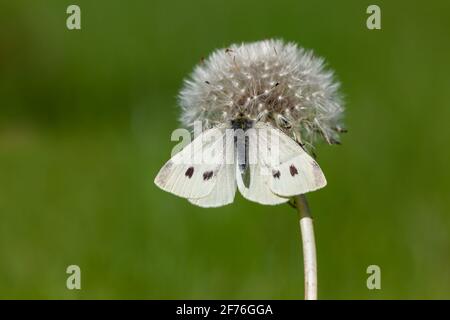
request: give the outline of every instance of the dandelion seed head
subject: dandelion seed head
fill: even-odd
[[[302,143],[312,146],[320,136],[329,144],[338,142],[342,126],[343,105],[338,91],[339,83],[334,79],[333,72],[325,69],[323,59],[314,56],[312,52],[299,47],[293,43],[285,43],[280,40],[267,40],[257,42],[232,45],[225,49],[216,50],[197,67],[185,82],[178,99],[182,109],[181,122],[191,129],[196,121],[212,126],[231,120],[239,114],[250,119],[256,119],[267,122],[285,132],[292,137],[300,138]]]

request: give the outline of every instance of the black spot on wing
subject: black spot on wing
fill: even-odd
[[[298,174],[298,171],[296,167],[292,164],[291,164],[289,168],[291,176],[294,176]]]
[[[274,178],[278,178],[279,180],[280,176],[280,171],[278,170],[274,170],[273,169],[272,174]]]
[[[185,175],[186,176],[189,178],[191,178],[193,175],[194,171],[194,167],[190,167],[186,170]]]
[[[213,175],[213,171],[207,171],[203,173],[203,180],[207,181],[207,180],[211,179]]]

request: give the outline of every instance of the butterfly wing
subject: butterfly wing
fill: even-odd
[[[210,207],[218,207],[226,205],[232,203],[234,200],[236,188],[236,182],[234,172],[234,165],[223,165],[219,170],[217,174],[217,182],[210,193],[204,197],[193,199],[188,199],[191,203],[198,206],[207,208]]]
[[[169,160],[161,169],[155,179],[155,184],[163,190],[184,198],[193,199],[201,198],[210,194],[217,182],[217,174],[223,163],[223,137],[225,134],[225,128],[213,128],[203,132],[197,138]]]
[[[316,161],[309,156],[305,151],[303,154],[297,156],[274,168],[271,180],[271,190],[276,194],[287,197],[307,193],[324,187],[327,183],[323,173]]]
[[[269,186],[271,176],[270,173],[270,169],[265,163],[259,153],[258,142],[258,130],[249,129],[246,133],[248,135],[249,147],[249,153],[248,160],[249,158],[248,169],[250,172],[249,176],[250,178],[248,183],[243,181],[243,176],[237,164],[237,159],[235,168],[236,172],[236,179],[238,188],[243,197],[249,200],[265,205],[274,205],[283,203],[288,201],[289,199],[280,197],[272,192]]]
[[[216,177],[217,181],[211,191],[207,196],[195,199],[188,199],[193,204],[202,207],[218,207],[226,205],[233,202],[234,200],[236,189],[235,169],[234,156],[234,147],[233,136],[229,137],[228,133],[232,134],[231,129],[224,138],[224,161],[219,169],[218,169]]]
[[[302,194],[322,188],[326,185],[326,180],[324,174],[315,160],[310,156],[306,152],[301,146],[288,136],[281,131],[265,123],[260,122],[255,125],[255,128],[265,130],[269,133],[271,140],[266,139],[266,135],[259,135],[260,141],[260,145],[274,146],[273,141],[277,141],[278,153],[275,162],[273,158],[269,159],[265,153],[261,152],[261,156],[264,160],[271,170],[270,180],[269,184],[271,191],[280,196],[287,197]]]

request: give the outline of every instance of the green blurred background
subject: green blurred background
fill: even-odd
[[[231,43],[276,37],[295,42],[326,58],[341,82],[347,108],[346,125],[350,132],[343,137],[343,146],[320,145],[316,153],[330,185],[308,197],[315,217],[319,270],[319,297],[325,299],[383,299],[450,298],[450,172],[449,165],[450,111],[450,7],[447,1],[261,1],[257,0],[197,1],[2,1],[0,12],[0,298],[204,298],[239,298],[295,299],[303,297],[303,277],[300,238],[296,212],[286,205],[271,207],[248,202],[238,196],[234,204],[219,209],[201,209],[156,188],[152,180],[176,143],[170,141],[170,133],[179,126],[176,96],[184,79],[203,55]],[[76,3],[81,7],[82,30],[69,31],[66,27],[66,6]],[[366,286],[366,268],[373,263],[382,267],[382,289],[370,291]],[[78,264],[82,271],[82,291],[66,289],[66,266]],[[366,29],[367,5],[378,4],[382,11],[382,31]]]

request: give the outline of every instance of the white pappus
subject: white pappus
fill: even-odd
[[[197,121],[201,121],[205,130],[190,144],[166,163],[155,178],[155,183],[164,190],[188,199],[193,204],[204,207],[216,207],[231,203],[234,199],[236,188],[247,199],[263,204],[277,204],[287,202],[289,197],[318,189],[326,186],[326,180],[318,164],[306,151],[313,147],[314,142],[321,136],[327,143],[338,143],[343,111],[342,103],[337,90],[339,86],[331,72],[324,69],[323,60],[291,43],[286,44],[279,40],[268,40],[247,44],[233,45],[228,48],[218,50],[197,66],[181,91],[179,98],[182,109],[181,122],[191,129]],[[195,156],[203,161],[194,161]]]

